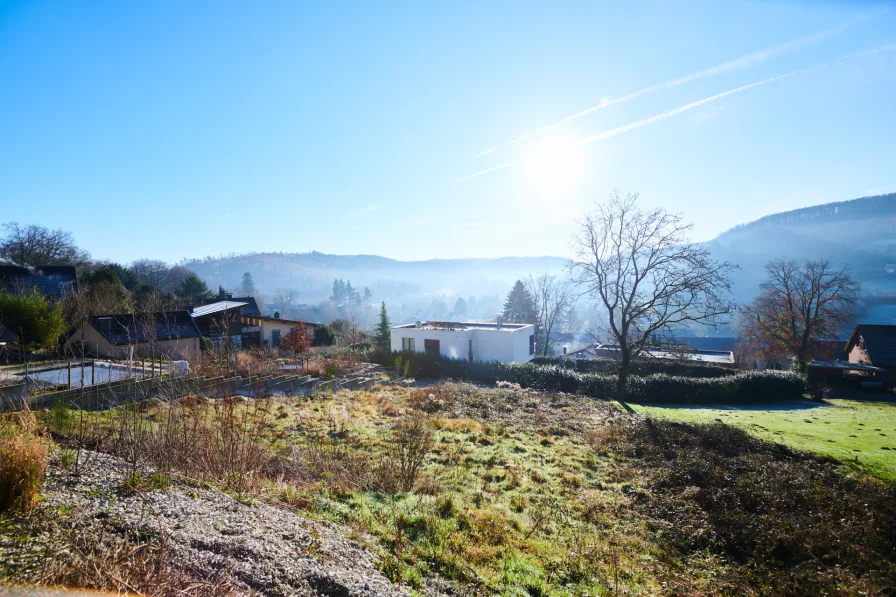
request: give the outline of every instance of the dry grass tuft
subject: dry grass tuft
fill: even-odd
[[[36,432],[36,422],[29,411],[18,415],[3,426],[3,434],[0,438],[0,511],[14,510],[28,512],[36,503],[39,489],[48,463],[48,443]]]

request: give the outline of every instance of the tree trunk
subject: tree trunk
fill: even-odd
[[[617,401],[622,402],[624,401],[626,394],[626,385],[630,367],[630,358],[627,350],[622,350],[622,352],[617,381],[616,397]]]

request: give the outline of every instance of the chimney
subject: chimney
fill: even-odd
[[[420,321],[416,321],[415,323],[415,327],[419,329],[420,328],[422,327],[422,322]]]
[[[274,319],[280,319],[280,313],[279,311],[275,311],[274,314]]]
[[[496,317],[496,328],[500,329],[503,323],[503,314],[498,314]]]
[[[229,292],[227,293],[226,294],[226,299],[228,300],[232,300],[233,296],[233,294]]]

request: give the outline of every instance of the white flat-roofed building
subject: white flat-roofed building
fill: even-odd
[[[391,331],[391,347],[393,351],[403,351],[426,352],[440,355],[447,358],[480,361],[495,361],[511,363],[530,361],[535,355],[535,326],[530,324],[514,324],[504,323],[499,320],[497,323],[455,322],[420,322],[394,327]]]

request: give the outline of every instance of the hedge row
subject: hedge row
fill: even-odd
[[[721,377],[737,373],[733,366],[683,361],[678,361],[654,359],[637,359],[631,363],[631,374],[642,376],[660,373],[670,375],[685,377]],[[563,362],[563,367],[582,373],[615,374],[617,366],[615,361],[608,359],[580,359],[566,358]],[[559,357],[536,357],[531,362],[538,365],[559,365]]]
[[[719,377],[688,377],[659,374],[628,377],[626,391],[626,400],[637,403],[723,404],[752,403],[802,399],[808,390],[805,380],[796,373],[777,371],[735,373]],[[581,394],[599,399],[615,399],[617,376],[597,373],[581,373],[569,368],[529,363],[511,364],[493,362],[485,363],[440,358],[418,353],[376,353],[374,358],[383,365],[394,366],[400,357],[402,365],[409,361],[408,375],[424,378],[444,378],[472,381],[490,385],[502,380],[516,383],[525,388]]]

